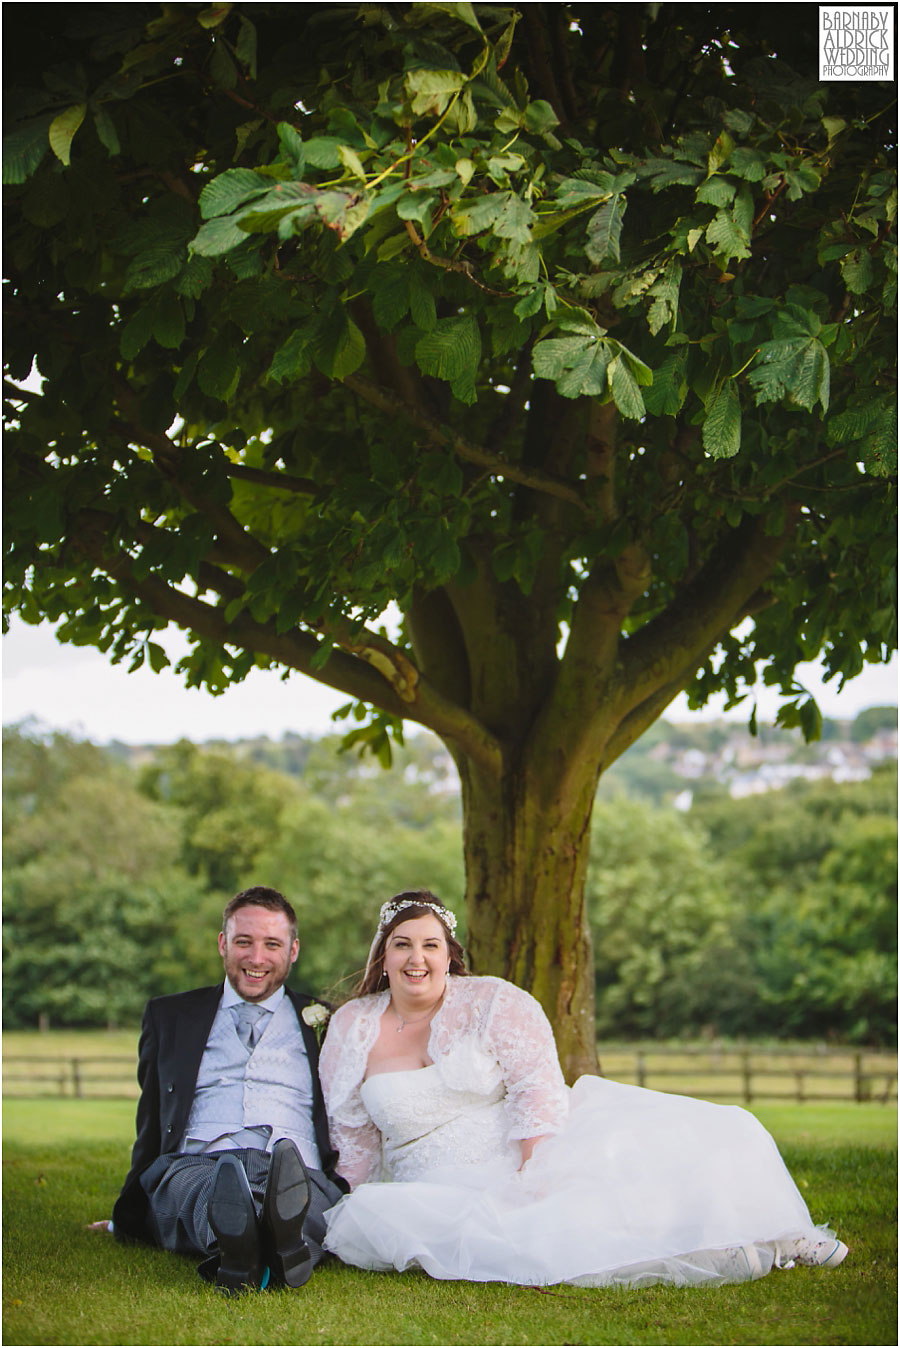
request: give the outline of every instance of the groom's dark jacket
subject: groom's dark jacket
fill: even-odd
[[[162,1153],[175,1152],[187,1126],[202,1057],[223,992],[223,984],[150,1000],[145,1010],[139,1047],[138,1081],[141,1089],[136,1118],[136,1140],[132,1151],[131,1166],[113,1210],[114,1234],[120,1239],[156,1243],[150,1223],[147,1198],[139,1178]],[[319,1045],[315,1031],[302,1020],[300,1011],[314,1000],[285,988],[285,993],[296,1011],[310,1065],[313,1089],[313,1125],[324,1172],[345,1191],[350,1186],[333,1171],[338,1155],[330,1144],[324,1100],[318,1074]]]

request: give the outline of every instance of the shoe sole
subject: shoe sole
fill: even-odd
[[[302,1236],[303,1221],[309,1208],[311,1197],[311,1185],[301,1158],[293,1146],[282,1147],[279,1142],[274,1149],[263,1208],[263,1227],[273,1246],[270,1259],[279,1280],[289,1287],[300,1287],[308,1281],[313,1271],[312,1255]],[[297,1173],[292,1181],[282,1186],[281,1176],[286,1167],[297,1164]]]
[[[256,1214],[249,1188],[242,1184],[233,1166],[224,1166],[217,1171],[208,1208],[208,1220],[218,1242],[220,1263],[216,1273],[216,1286],[227,1293],[260,1286],[262,1273],[258,1237],[255,1231]]]

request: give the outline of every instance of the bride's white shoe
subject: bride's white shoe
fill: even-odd
[[[817,1241],[807,1238],[800,1238],[779,1246],[779,1267],[786,1268],[796,1265],[833,1268],[841,1264],[848,1253],[848,1246],[841,1241],[834,1238],[828,1238]]]

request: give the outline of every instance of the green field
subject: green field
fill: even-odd
[[[774,1273],[757,1283],[712,1289],[649,1288],[638,1291],[437,1283],[418,1273],[379,1275],[333,1265],[321,1268],[302,1292],[279,1291],[226,1300],[199,1280],[190,1261],[152,1249],[122,1246],[85,1230],[88,1221],[108,1215],[128,1163],[135,1114],[132,1100],[16,1100],[4,1101],[3,1342],[8,1345],[151,1344],[892,1344],[896,1342],[896,1109],[874,1104],[768,1105],[754,1110],[774,1134],[816,1220],[831,1222],[852,1248],[846,1263],[833,1272],[800,1268]]]

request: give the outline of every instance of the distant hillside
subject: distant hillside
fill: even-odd
[[[757,736],[751,735],[745,725],[724,720],[689,723],[656,722],[601,778],[600,796],[622,794],[688,809],[695,798],[727,794],[737,798],[777,789],[794,780],[865,781],[877,765],[897,759],[897,706],[868,708],[852,720],[824,720],[821,740],[806,745],[799,731],[760,726]],[[382,778],[383,769],[369,757],[360,758],[355,752],[340,753],[341,735],[314,737],[287,732],[277,741],[264,737],[231,741],[206,741],[205,746],[301,779],[333,799],[342,785]],[[432,797],[452,798],[458,794],[458,782],[452,760],[441,742],[424,731],[408,737],[395,754],[395,770],[406,784],[423,789]],[[157,746],[130,746],[115,742],[106,747],[109,753],[136,766],[153,760]]]

